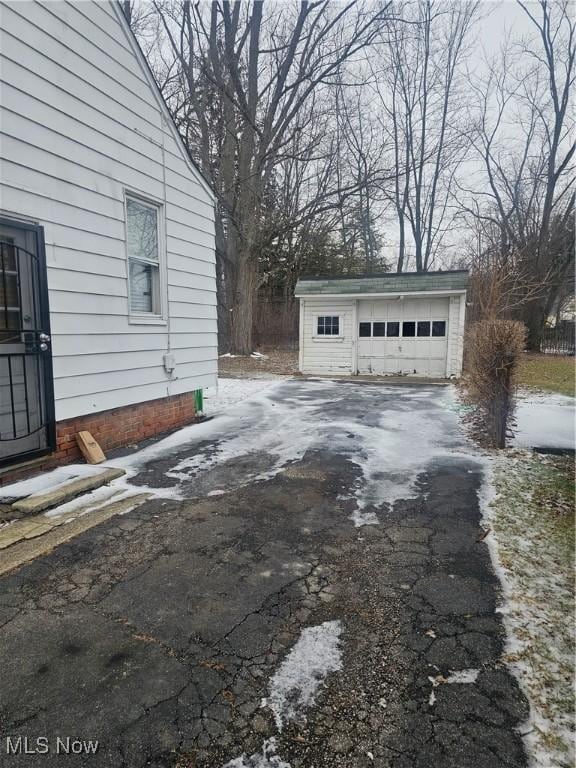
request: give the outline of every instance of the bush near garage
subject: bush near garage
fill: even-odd
[[[507,427],[515,405],[514,401],[519,363],[523,352],[526,339],[526,328],[522,323],[512,320],[488,319],[475,322],[467,332],[466,355],[466,387],[468,398],[473,407],[475,428],[488,443],[494,447],[501,448],[505,447]]]

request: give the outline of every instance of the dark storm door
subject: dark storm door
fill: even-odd
[[[43,228],[0,218],[0,466],[27,460],[49,452],[55,448],[54,405],[48,295]]]

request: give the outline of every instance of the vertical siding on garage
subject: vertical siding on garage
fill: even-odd
[[[460,377],[462,370],[464,331],[464,322],[465,296],[459,295],[451,296],[449,307],[448,336],[448,344],[447,377],[454,376]]]
[[[340,299],[300,299],[303,306],[301,330],[301,370],[305,373],[331,373],[350,374],[352,369],[354,332],[353,319],[355,304],[354,300]],[[340,316],[341,338],[319,337],[315,335],[316,325],[316,318],[320,315],[336,315]]]
[[[214,385],[217,367],[217,342],[213,204],[206,188],[187,163],[112,2],[69,3],[60,1],[45,3],[3,3],[0,27],[2,118],[0,207],[4,216],[25,219],[41,224],[45,230],[52,329],[57,420]],[[167,324],[133,324],[128,314],[124,211],[125,189],[162,203],[165,211]],[[166,375],[162,356],[170,347],[176,358],[175,377]]]

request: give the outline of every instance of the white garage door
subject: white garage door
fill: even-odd
[[[365,300],[359,301],[358,322],[358,373],[391,374],[407,374],[434,377],[446,377],[449,298]]]

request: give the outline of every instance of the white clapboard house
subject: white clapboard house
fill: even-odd
[[[316,278],[302,279],[297,283],[295,293],[300,301],[300,369],[303,373],[320,374],[359,374],[404,375],[439,378],[459,377],[462,369],[468,272],[463,270],[425,273],[394,273],[352,278]]]
[[[194,417],[195,391],[216,384],[217,338],[213,194],[190,160],[132,32],[117,2],[2,2],[0,6],[0,396],[0,465],[10,467],[40,457],[66,461],[77,457],[74,433],[87,428],[105,448],[137,440],[185,423]]]

